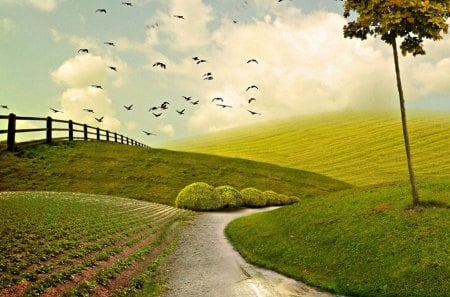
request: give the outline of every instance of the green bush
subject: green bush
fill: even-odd
[[[216,195],[214,195],[214,187],[207,184],[203,182],[197,182],[187,186],[180,191],[175,201],[175,206],[179,208],[202,211],[205,210],[216,210],[221,208],[220,202]]]
[[[215,188],[214,192],[217,198],[220,202],[221,208],[227,209],[228,208],[236,208],[240,207],[243,203],[242,197],[239,191],[238,191],[234,188],[230,186],[220,186]]]
[[[282,199],[281,195],[273,191],[269,190],[270,191],[264,191],[262,194],[263,199],[266,201],[266,206],[276,206],[283,205],[282,201],[280,200]]]
[[[287,199],[287,203],[285,204],[292,204],[296,203],[300,201],[300,198],[295,196],[288,196]]]
[[[258,189],[251,187],[240,190],[240,193],[242,197],[243,202],[243,206],[250,207],[262,207],[266,206],[266,201],[262,194],[262,193],[263,192]]]

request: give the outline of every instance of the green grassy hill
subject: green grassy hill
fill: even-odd
[[[26,146],[16,153],[0,152],[0,191],[36,191],[76,192],[113,195],[173,205],[178,192],[187,185],[195,182],[202,181],[214,186],[230,185],[238,189],[249,187],[256,187],[262,190],[274,190],[279,193],[301,197],[348,188],[349,185],[314,173],[246,160],[191,153],[184,153],[165,150],[143,148],[100,142],[64,142],[50,145],[45,144]]]
[[[190,151],[255,160],[320,173],[359,186],[402,180],[407,180],[408,176],[399,112],[341,112],[299,117],[230,130],[185,140],[169,143],[162,146],[177,150]],[[419,180],[423,176],[441,176],[450,175],[450,163],[448,159],[450,152],[450,114],[434,112],[409,112],[409,125],[414,164]]]
[[[303,199],[298,203],[266,213],[257,214],[236,220],[227,227],[226,233],[236,247],[249,261],[320,287],[346,296],[387,297],[399,296],[406,297],[450,297],[450,177],[430,180],[422,183],[421,192],[426,207],[415,210],[407,209],[411,202],[409,185],[405,183],[394,184],[376,187],[370,186],[355,188],[309,199]]]
[[[192,216],[192,213],[164,205],[131,199],[87,194],[40,192],[20,192],[8,193],[2,192],[0,196],[0,296],[35,296],[43,294],[47,296],[91,296],[89,294],[105,296],[122,293],[116,296],[129,296],[139,288],[145,288],[146,293],[157,293],[160,280],[155,274],[155,269],[174,247],[176,235],[185,220]]]

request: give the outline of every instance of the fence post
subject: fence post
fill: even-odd
[[[52,119],[51,117],[47,117],[47,125],[46,130],[47,128],[46,135],[46,141],[47,143],[51,143],[52,141]]]
[[[106,130],[106,140],[109,141],[109,132],[110,131]]]
[[[15,141],[16,119],[16,115],[12,113],[9,114],[8,122],[8,126],[7,143],[7,150],[11,152],[14,152],[15,148]]]
[[[100,128],[97,127],[96,129],[97,139],[98,140],[100,140]]]
[[[124,142],[123,135],[119,135],[121,136],[121,144],[125,143]]]
[[[69,131],[69,141],[73,141],[73,121],[71,120],[70,119],[68,123]]]
[[[117,142],[117,134],[118,133],[114,132],[114,138],[116,144]]]
[[[83,130],[84,134],[84,140],[87,141],[88,139],[88,129],[87,124],[84,124],[83,128],[84,132]]]
[[[130,138],[126,137],[126,144],[129,145],[129,139]]]

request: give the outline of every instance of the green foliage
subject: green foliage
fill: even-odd
[[[263,207],[267,205],[267,203],[266,199],[263,195],[263,193],[261,190],[251,187],[243,189],[240,191],[242,198],[243,202],[243,206],[250,207]]]
[[[450,292],[450,236],[450,177],[424,181],[421,186],[423,208],[411,209],[409,197],[410,190],[407,183],[401,183],[382,186],[361,187],[312,198],[303,199],[294,205],[280,208],[270,212],[260,213],[233,221],[226,229],[226,233],[235,247],[249,261],[344,296],[411,297],[429,296],[438,297],[450,297]]]
[[[225,209],[232,208],[237,208],[241,206],[243,204],[243,200],[241,195],[239,191],[234,188],[230,186],[218,186],[220,187],[216,187],[214,191],[214,195],[218,198],[220,202],[221,208]]]
[[[266,202],[266,206],[278,206],[283,204],[282,199],[281,201],[282,197],[279,194],[271,190],[267,190],[269,191],[264,191],[262,194],[263,200],[267,201]]]
[[[294,169],[240,159],[234,159],[201,154],[179,152],[157,149],[134,147],[111,143],[78,141],[57,143],[50,145],[42,144],[23,147],[19,152],[11,153],[0,151],[0,191],[58,191],[63,192],[69,190],[75,192],[112,195],[173,205],[179,190],[189,184],[200,180],[214,186],[230,185],[238,189],[253,186],[268,189],[276,189],[285,194],[302,196],[333,191],[349,187],[349,185],[320,175]]]
[[[450,14],[450,1],[446,0],[398,0],[394,1],[378,0],[358,1],[360,0],[344,0],[344,16],[353,18],[344,28],[344,37],[366,39],[368,35],[380,36],[383,41],[392,45],[397,37],[402,38],[400,47],[403,54],[410,53],[414,55],[421,55],[426,53],[423,47],[423,39],[439,40],[443,38],[442,33],[448,33],[448,27],[447,19]],[[356,12],[357,16],[354,21],[352,12]]]
[[[203,182],[197,182],[189,185],[182,189],[179,193],[175,201],[175,207],[181,208],[200,211],[217,210],[223,208],[220,199],[216,196],[214,192],[214,188],[208,184]]]

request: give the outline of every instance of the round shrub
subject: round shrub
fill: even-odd
[[[240,193],[234,188],[230,186],[220,186],[215,188],[214,192],[221,206],[221,208],[227,209],[228,208],[237,208],[241,206],[243,201],[242,202],[242,197]]]
[[[262,193],[263,192],[258,189],[251,187],[240,190],[240,193],[242,197],[243,202],[243,206],[250,207],[262,207],[266,206],[266,201],[262,194]]]
[[[197,182],[187,186],[180,191],[175,201],[175,206],[179,208],[183,208],[193,210],[201,210],[199,211],[208,210],[215,210],[221,208],[220,202],[216,195],[214,195],[214,188],[206,183],[202,182]]]
[[[296,203],[300,201],[300,198],[295,196],[288,196],[287,199],[287,203],[285,204],[292,204]]]
[[[266,202],[266,206],[276,206],[283,205],[282,200],[282,196],[279,194],[273,191],[269,191],[264,191],[262,194],[264,200],[265,198]]]

